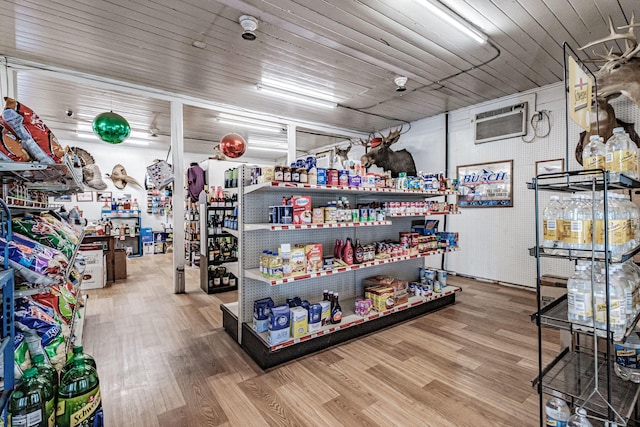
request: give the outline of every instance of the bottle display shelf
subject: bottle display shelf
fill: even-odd
[[[401,217],[421,217],[425,216],[444,215],[458,215],[462,213],[461,211],[453,212],[443,212],[429,211],[424,213],[404,214],[385,214],[386,217],[396,218]]]
[[[576,260],[577,259],[592,260],[592,253],[596,261],[604,261],[606,255],[605,251],[593,250],[582,250],[554,248],[552,253],[549,249],[540,246],[529,248],[529,254],[534,257],[538,256]],[[634,248],[618,256],[611,255],[611,261],[617,263],[625,262],[630,259],[635,255],[640,252],[640,244]]]
[[[359,187],[335,185],[325,185],[303,184],[284,182],[268,182],[244,187],[244,193],[247,194],[257,191],[273,191],[296,190],[303,190],[307,193],[320,192],[360,192],[375,193],[398,194],[404,194],[428,196],[453,195],[460,193],[449,190],[441,191],[431,190],[427,191],[376,187]]]
[[[578,351],[572,352],[567,348],[542,370],[542,375],[533,379],[532,384],[534,388],[541,386],[543,392],[549,394],[555,391],[561,393],[565,401],[574,401],[576,407],[584,405],[591,417],[604,421],[608,420],[608,408],[606,400],[607,396],[607,374],[606,359],[602,354],[598,358],[598,394],[593,394],[596,385],[594,373],[595,366],[593,354]],[[613,409],[619,416],[617,421],[619,425],[626,425],[631,417],[636,405],[640,391],[640,385],[629,381],[624,381],[615,375],[612,365],[610,377],[612,394],[610,401]],[[540,376],[543,382],[539,384]],[[613,365],[614,361],[609,361]]]
[[[372,226],[384,226],[394,224],[390,221],[373,221],[369,222],[345,222],[331,223],[309,224],[275,224],[267,223],[245,224],[245,231],[254,231],[261,230],[278,231],[301,230],[335,228],[365,227]]]
[[[223,231],[237,238],[239,237],[239,231],[235,229],[225,228],[227,227],[223,228]],[[246,228],[245,229],[246,231]]]
[[[606,179],[602,170],[595,170],[593,171],[575,171],[563,172],[539,175],[531,182],[527,183],[527,189],[543,191],[574,192],[590,191],[594,189],[597,191],[603,191],[606,183],[608,190],[640,188],[640,181],[634,179],[622,174],[618,177]]]
[[[540,325],[547,327],[557,329],[593,334],[594,328],[591,326],[574,323],[568,320],[568,297],[566,293],[540,310]],[[630,324],[626,329],[625,333],[621,339],[615,341],[621,343],[625,343],[627,338],[631,335],[640,319],[640,313],[638,313]],[[596,332],[599,337],[607,338],[606,328],[596,328]],[[535,322],[538,315],[537,311],[531,314],[531,321]]]
[[[349,266],[335,268],[330,270],[325,270],[279,279],[272,279],[261,275],[260,269],[251,269],[245,270],[245,277],[263,282],[273,286],[298,281],[321,277],[333,274],[338,274],[381,265],[409,260],[458,251],[459,247],[435,250],[427,253],[415,255],[408,255],[375,260]]]

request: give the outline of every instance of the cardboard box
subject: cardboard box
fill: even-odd
[[[318,244],[310,243],[312,244],[300,245],[300,246],[304,247],[306,258],[306,271],[307,273],[323,271],[323,263],[322,244]]]
[[[299,275],[306,274],[307,270],[307,261],[305,249],[304,247],[297,246],[292,248],[291,247],[290,257],[291,275],[294,276]]]
[[[293,214],[293,224],[310,224],[312,221],[311,196],[292,196]]]
[[[307,334],[308,332],[308,312],[305,308],[301,307],[292,307],[290,310],[290,314],[291,336],[294,338],[298,338]]]
[[[542,275],[540,279],[541,285],[540,294],[542,307],[552,302],[567,293],[567,284],[568,278],[562,276],[548,275]]]
[[[393,308],[395,304],[394,289],[389,286],[374,286],[365,288],[365,299],[372,299],[372,308],[377,311],[380,312]]]
[[[115,266],[114,270],[115,280],[126,279],[127,277],[127,258],[126,253],[124,249],[115,250]]]
[[[81,290],[103,288],[105,284],[105,264],[106,264],[104,252],[101,250],[91,250],[89,251],[80,251],[80,253],[86,260],[86,267],[83,275],[83,279],[81,285]]]

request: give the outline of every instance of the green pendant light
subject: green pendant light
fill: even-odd
[[[93,119],[92,128],[95,134],[103,141],[113,144],[118,144],[124,141],[131,134],[131,127],[125,118],[111,111],[99,114]]]

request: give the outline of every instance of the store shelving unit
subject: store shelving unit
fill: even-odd
[[[6,425],[7,404],[9,396],[14,387],[14,345],[13,347],[15,333],[14,318],[14,273],[13,269],[9,268],[8,246],[6,244],[3,256],[3,268],[0,272],[0,286],[2,293],[2,332],[0,335],[0,350],[2,354],[4,367],[2,375],[3,379],[2,388],[2,393],[0,396],[0,406],[2,413],[2,419]],[[11,215],[7,206],[4,201],[0,198],[0,205],[2,208],[0,211],[0,236],[7,241],[12,240],[11,221]]]
[[[137,257],[142,256],[142,237],[140,231],[142,229],[141,218],[141,212],[138,210],[118,210],[116,211],[102,211],[101,215],[103,219],[107,219],[111,221],[113,225],[112,231],[115,242],[115,249],[122,249],[131,248],[131,253],[127,255],[130,257]],[[127,224],[130,230],[129,233],[123,233],[122,231]],[[121,233],[116,233],[117,229]]]
[[[416,281],[419,268],[424,266],[424,257],[440,255],[459,249],[435,250],[425,254],[378,259],[360,264],[320,271],[274,280],[262,276],[258,268],[260,253],[265,249],[274,250],[282,243],[321,243],[325,256],[330,253],[336,240],[348,237],[362,240],[363,244],[387,239],[398,240],[400,232],[411,231],[411,216],[399,217],[393,221],[358,222],[327,224],[282,225],[264,223],[268,216],[267,207],[281,204],[282,195],[311,195],[313,207],[325,205],[337,196],[347,197],[351,206],[383,201],[423,201],[427,198],[456,194],[451,191],[425,191],[339,186],[330,186],[271,182],[255,185],[245,185],[250,179],[251,169],[244,166],[240,168],[238,181],[239,207],[238,225],[239,245],[239,277],[238,302],[221,305],[224,328],[264,370],[282,363],[454,303],[456,293],[462,290],[450,285],[440,293],[425,297],[412,297],[409,302],[380,313],[374,312],[366,316],[358,316],[353,313],[354,299],[363,295],[362,279],[379,274],[389,274],[404,280]],[[323,288],[339,292],[344,319],[340,324],[323,327],[320,331],[271,346],[265,334],[258,334],[252,329],[253,301],[270,296],[278,305],[284,303],[286,298],[297,296],[313,303],[322,299]]]
[[[636,421],[632,419],[640,390],[640,385],[620,379],[614,373],[613,335],[609,315],[609,265],[624,262],[640,251],[640,245],[615,260],[610,251],[582,251],[578,254],[569,250],[546,251],[541,245],[539,218],[540,209],[540,192],[583,192],[604,191],[604,224],[608,223],[606,195],[613,189],[631,190],[640,187],[640,182],[622,175],[619,180],[612,181],[607,171],[594,172],[576,171],[539,175],[527,186],[535,191],[536,219],[536,246],[530,249],[530,254],[536,257],[537,273],[538,309],[531,316],[538,326],[539,372],[532,382],[540,397],[540,425],[544,426],[544,394],[559,393],[572,407],[583,406],[591,418],[623,426]],[[606,328],[597,328],[571,323],[567,318],[568,306],[566,295],[542,308],[540,301],[540,293],[542,270],[541,259],[547,257],[573,260],[605,261],[606,282],[607,320]],[[543,367],[542,331],[544,327],[569,331],[572,336],[571,345],[563,350],[551,361]],[[640,316],[638,315],[619,342],[624,342],[632,332]],[[605,248],[611,236],[605,226]],[[599,343],[605,349],[598,349]]]
[[[210,260],[209,247],[213,240],[230,240],[232,246],[237,247],[237,241],[238,237],[237,230],[234,230],[222,227],[225,217],[237,208],[233,206],[207,206],[200,204],[200,216],[201,222],[200,226],[202,239],[201,238],[200,271],[200,285],[202,290],[209,294],[225,292],[237,290],[237,278],[239,274],[239,263],[237,257],[229,257],[223,260]],[[212,286],[213,280],[212,275],[215,268],[224,267],[228,273],[233,274],[235,278],[235,284]]]
[[[187,266],[199,265],[200,261],[201,247],[201,236],[200,213],[198,205],[189,199],[185,203],[185,217],[184,221],[185,245],[185,262]]]

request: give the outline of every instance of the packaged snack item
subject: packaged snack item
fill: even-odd
[[[307,261],[305,249],[304,247],[296,246],[291,249],[290,257],[291,275],[294,276],[304,274],[307,272]]]
[[[7,97],[5,100],[5,108],[2,113],[2,120],[7,128],[20,140],[22,145],[32,158],[37,161],[42,163],[49,164],[60,163],[65,152],[58,142],[55,136],[37,114],[28,107],[11,98]]]
[[[23,217],[14,217],[12,220],[13,231],[20,234],[28,237],[43,245],[59,249],[66,257],[68,261],[73,255],[75,245],[58,233],[53,225],[46,221],[30,215],[26,215]]]
[[[322,320],[322,305],[318,303],[309,305],[308,314],[308,332],[315,332],[321,330]]]
[[[49,359],[51,363],[56,369],[60,369],[64,364],[66,359],[65,348],[65,341],[64,337],[60,335],[52,340],[48,345],[44,347],[45,352]]]
[[[42,294],[33,295],[32,298],[37,302],[56,311],[56,312],[65,323],[69,324],[72,318],[74,308],[76,299],[74,294],[64,285],[60,286],[54,285],[50,287],[50,292]]]
[[[20,331],[16,331],[14,337],[14,360],[20,374],[26,369],[31,366],[31,361],[27,345],[24,334]]]
[[[28,282],[40,285],[51,285],[57,282],[61,279],[64,268],[60,262],[52,257],[49,252],[39,252],[33,247],[21,244],[20,241],[27,238],[20,238],[18,234],[14,234],[13,239],[8,245],[9,253],[9,264],[15,269],[16,273]],[[7,243],[5,239],[0,238],[0,254],[2,254]],[[4,260],[1,255],[0,260]],[[60,253],[60,257],[64,256]],[[54,249],[48,248],[54,251]]]
[[[30,304],[26,299],[20,299],[16,301],[16,310],[14,314],[15,321],[25,327],[36,331],[39,337],[41,338],[43,346],[46,346],[55,338],[60,335],[61,327],[53,318],[49,316],[43,311]]]
[[[6,161],[26,162],[30,160],[30,156],[22,146],[19,140],[5,128],[0,126],[1,131],[0,144],[0,159]]]
[[[312,221],[311,196],[292,196],[293,214],[293,224],[310,224]]]

